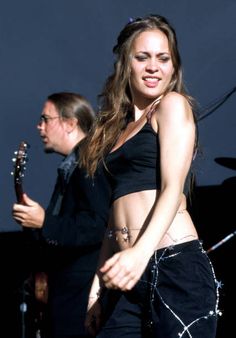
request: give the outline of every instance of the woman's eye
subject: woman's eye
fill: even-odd
[[[147,56],[143,55],[138,55],[134,57],[139,61],[143,61],[147,59]]]
[[[170,59],[170,57],[161,57],[159,60],[164,63],[169,61]]]

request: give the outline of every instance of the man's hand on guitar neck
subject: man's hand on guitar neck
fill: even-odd
[[[45,216],[45,210],[35,201],[31,199],[24,193],[23,196],[23,201],[22,199],[23,204],[19,204],[15,203],[13,206],[12,213],[14,219],[20,224],[25,227],[32,228],[42,228]]]

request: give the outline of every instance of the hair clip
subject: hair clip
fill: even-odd
[[[128,23],[131,23],[135,20],[131,17],[129,17],[129,19]]]

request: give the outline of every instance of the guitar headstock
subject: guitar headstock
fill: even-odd
[[[23,182],[24,173],[26,169],[26,163],[28,159],[28,155],[27,153],[29,146],[28,142],[22,141],[19,146],[18,150],[14,152],[15,156],[16,157],[11,160],[14,162],[14,172],[11,173],[14,177],[14,182],[16,197],[19,204],[22,200],[23,188],[22,184]]]

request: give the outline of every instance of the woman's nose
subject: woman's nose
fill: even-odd
[[[147,67],[146,67],[148,71],[155,72],[159,70],[159,65],[157,61],[158,60],[152,59],[151,58],[147,64]]]

